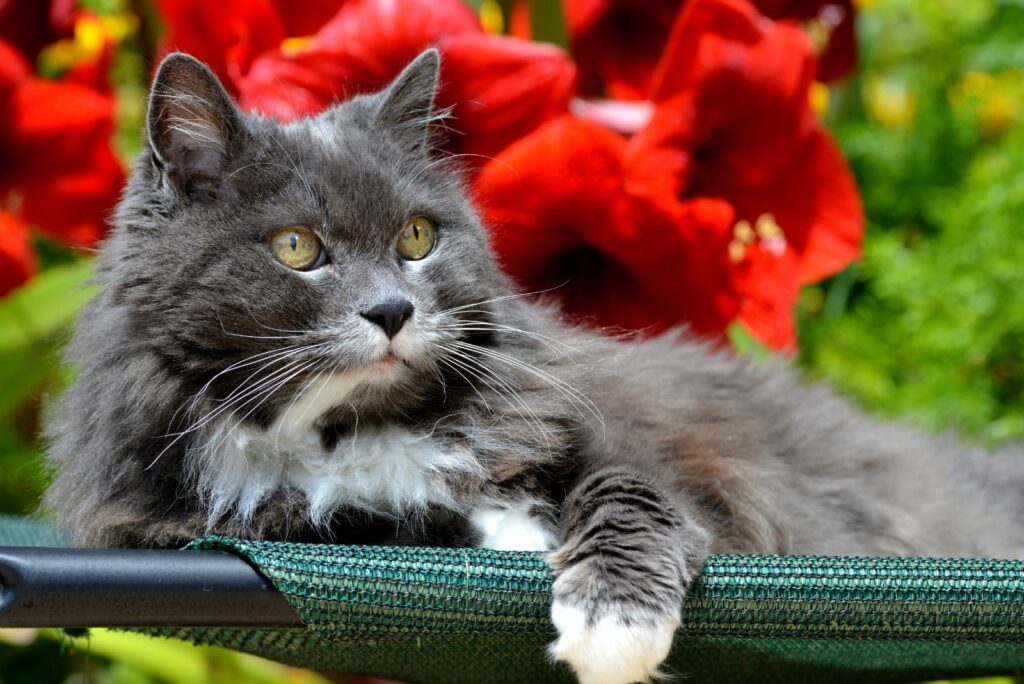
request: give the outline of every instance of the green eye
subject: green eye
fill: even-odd
[[[313,232],[303,226],[293,226],[277,232],[271,239],[270,245],[275,257],[283,264],[293,269],[303,271],[312,269],[320,265],[323,251],[319,240]]]
[[[436,231],[432,222],[424,216],[416,216],[407,221],[398,239],[396,247],[399,255],[405,260],[419,260],[424,258],[433,250],[436,239]]]

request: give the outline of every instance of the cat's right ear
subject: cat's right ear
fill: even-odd
[[[159,171],[184,198],[201,201],[216,198],[223,194],[224,171],[228,154],[242,127],[240,113],[214,73],[202,63],[189,55],[174,53],[164,59],[157,71],[151,92],[147,117],[147,139]]]
[[[377,124],[392,135],[406,149],[419,151],[424,148],[428,140],[430,123],[438,87],[440,67],[440,56],[436,48],[428,48],[421,53],[377,96],[379,100],[376,116]]]

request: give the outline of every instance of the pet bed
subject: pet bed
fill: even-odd
[[[214,644],[317,670],[372,674],[408,682],[439,683],[573,682],[567,667],[549,663],[544,646],[555,637],[549,618],[551,576],[541,554],[465,549],[336,546],[259,542],[217,537],[199,540],[185,551],[93,551],[68,548],[66,538],[41,521],[0,517],[0,626],[124,627],[205,644]],[[1024,672],[1024,562],[971,559],[922,559],[712,555],[689,597],[666,670],[686,676],[687,682],[897,682]]]

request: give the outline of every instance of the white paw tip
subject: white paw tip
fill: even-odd
[[[661,616],[653,621],[625,625],[619,616],[609,615],[588,626],[585,613],[574,607],[556,600],[552,607],[552,619],[559,634],[558,640],[549,647],[550,656],[571,665],[581,684],[632,684],[636,682],[647,682],[660,677],[659,666],[668,655],[680,620],[673,616]]]

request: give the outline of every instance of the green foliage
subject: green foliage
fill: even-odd
[[[91,272],[91,262],[86,258],[61,263],[46,270],[24,286],[0,301],[0,433],[0,466],[4,475],[0,480],[0,513],[24,514],[35,510],[46,481],[38,451],[39,417],[43,397],[47,390],[59,387],[62,382],[62,372],[59,366],[57,348],[64,332],[92,291],[86,284]]]
[[[859,74],[835,94],[831,124],[860,182],[869,220],[864,260],[828,283],[805,292],[801,307],[802,364],[872,409],[938,429],[953,428],[993,443],[1024,435],[1024,236],[1024,130],[1020,118],[1024,92],[1024,3],[1014,1],[887,0],[860,14],[862,53]]]
[[[249,655],[212,647],[197,647],[181,641],[154,638],[138,634],[96,628],[86,636],[73,638],[56,630],[0,630],[0,684],[38,684],[64,681],[74,670],[87,673],[85,680],[114,684],[214,684],[218,682],[243,682],[247,684],[326,684],[326,680],[316,674],[277,664]]]

